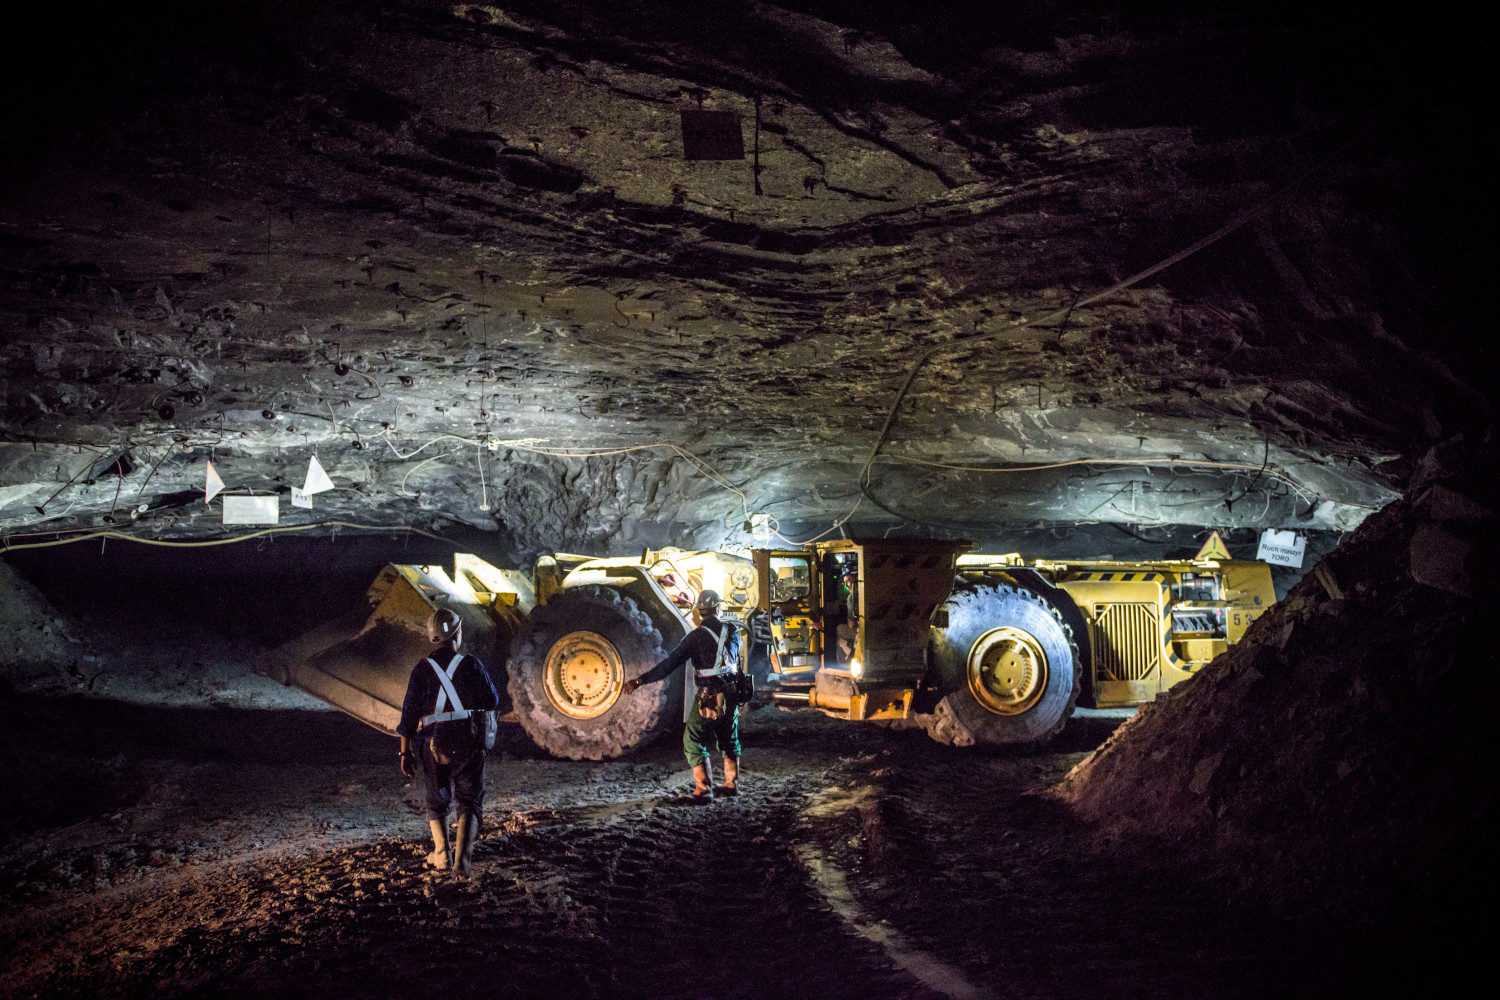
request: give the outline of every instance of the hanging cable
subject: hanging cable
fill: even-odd
[[[1076,466],[1141,466],[1145,467],[1182,466],[1192,468],[1249,470],[1282,482],[1306,496],[1310,495],[1331,503],[1378,511],[1380,507],[1351,501],[1336,501],[1313,490],[1288,475],[1265,464],[1188,459],[1161,458],[1143,459],[1108,459],[1090,458],[1028,466],[986,467],[934,462],[913,457],[888,454],[880,457],[882,462],[892,464],[906,464],[985,474],[1024,473]]]
[[[476,448],[476,460],[481,481],[482,491],[482,501],[479,510],[487,512],[491,509],[487,495],[487,486],[484,473],[483,460],[484,447],[481,445]]]
[[[311,524],[269,528],[227,538],[193,541],[181,541],[145,538],[124,532],[111,530],[93,531],[67,538],[58,538],[50,541],[11,544],[10,537],[36,537],[32,536],[7,536],[0,540],[0,551],[4,552],[53,547],[97,539],[112,539],[170,548],[203,548],[233,544],[279,534],[308,532],[331,526],[372,532],[417,534],[440,542],[451,543],[451,540],[427,531],[406,526],[393,525],[389,526],[371,525],[340,521],[323,521]],[[36,535],[55,534],[51,532],[43,532]]]

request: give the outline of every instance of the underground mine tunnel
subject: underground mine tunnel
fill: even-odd
[[[1313,5],[1057,2],[368,2],[105,5],[84,1],[13,22],[0,111],[0,996],[23,997],[413,996],[680,997],[1294,997],[1431,995],[1483,970],[1495,885],[1496,660],[1478,612],[1495,544],[1494,346],[1487,311],[1496,158],[1486,42],[1452,17]],[[404,776],[396,729],[445,610],[495,683],[497,722],[476,833],[436,850],[421,776]],[[681,736],[722,686],[744,745],[733,796],[720,752],[702,797]],[[701,628],[703,592],[718,593],[723,674],[635,681]]]

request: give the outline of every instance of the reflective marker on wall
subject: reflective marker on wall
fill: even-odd
[[[208,461],[206,465],[205,484],[205,504],[209,503],[225,488],[225,484],[214,468],[212,461]]]
[[[302,490],[307,494],[311,495],[328,490],[333,489],[334,485],[329,477],[319,462],[316,456],[312,456],[309,461],[309,465]]]

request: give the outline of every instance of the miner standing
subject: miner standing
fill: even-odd
[[[711,753],[715,744],[723,755],[725,783],[716,790],[720,795],[736,795],[741,746],[733,675],[738,672],[740,641],[736,627],[719,619],[720,596],[716,591],[706,589],[699,594],[694,606],[702,623],[680,641],[667,657],[638,677],[625,682],[624,691],[628,694],[643,685],[665,679],[690,659],[694,668],[689,681],[697,686],[683,737],[684,753],[693,770],[695,786],[690,800],[704,803],[713,797]]]
[[[414,778],[419,759],[426,790],[426,809],[435,849],[425,858],[428,867],[447,871],[451,860],[456,878],[470,877],[473,846],[478,837],[485,789],[486,748],[481,713],[491,713],[498,705],[498,695],[492,680],[480,658],[458,651],[462,641],[462,621],[454,611],[442,608],[431,615],[426,626],[432,653],[417,664],[410,675],[399,726],[401,772]],[[451,858],[447,821],[450,805],[457,805],[458,817]]]

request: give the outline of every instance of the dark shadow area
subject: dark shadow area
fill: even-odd
[[[0,798],[11,804],[0,821],[0,841],[101,816],[138,803],[150,788],[142,770],[193,768],[202,765],[266,767],[304,761],[311,769],[384,764],[394,758],[394,740],[338,712],[163,708],[75,696],[58,698],[18,694],[6,699],[0,709],[0,753],[15,764],[0,771]],[[233,770],[226,770],[212,779],[218,787],[199,789],[232,795]]]
[[[338,612],[366,606],[365,592],[385,563],[433,563],[451,572],[454,551],[486,552],[494,537],[468,531],[445,543],[422,537],[320,537],[282,536],[206,549],[176,549],[122,542],[90,543],[9,553],[4,558],[66,615],[81,622],[107,642],[111,632],[168,645],[173,635],[220,635],[266,646],[278,645]]]

